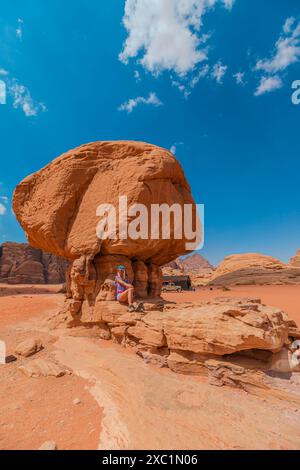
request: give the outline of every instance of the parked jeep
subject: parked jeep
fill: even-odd
[[[169,283],[162,286],[162,292],[178,292],[178,293],[182,292],[182,287],[177,285],[174,283]]]

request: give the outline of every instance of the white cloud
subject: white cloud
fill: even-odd
[[[191,93],[185,84],[177,80],[172,80],[172,86],[176,87],[184,96],[187,99]]]
[[[258,87],[255,93],[255,96],[260,96],[267,93],[280,89],[283,86],[283,82],[279,76],[275,76],[271,77],[262,77],[262,78]]]
[[[119,57],[122,62],[127,63],[130,59],[139,57],[139,63],[150,72],[156,74],[165,70],[172,71],[182,76],[193,70],[199,63],[207,59],[208,47],[203,45],[210,36],[206,34],[202,35],[203,18],[206,12],[219,4],[230,10],[233,4],[233,0],[126,0],[123,23],[128,33],[128,36]]]
[[[22,18],[18,18],[18,25],[16,31],[16,36],[21,40],[23,36],[23,30],[22,28],[23,24],[23,20]]]
[[[2,196],[1,195],[0,200],[4,201],[5,204],[9,203],[8,202],[8,197],[4,196]]]
[[[0,80],[0,104],[2,105],[6,104],[6,83],[2,80]]]
[[[284,24],[283,29],[284,33],[287,34],[291,33],[293,24],[295,23],[295,19],[294,17],[290,17],[288,18],[287,18]]]
[[[181,146],[185,144],[182,142],[176,142],[171,146],[170,151],[173,155],[176,155],[177,150],[178,146]]]
[[[2,68],[0,68],[0,76],[6,76],[10,73],[8,71]]]
[[[211,75],[213,79],[215,79],[217,83],[221,84],[223,83],[223,79],[227,71],[228,68],[225,64],[224,66],[220,60],[218,63],[214,65]]]
[[[259,60],[256,64],[256,70],[272,74],[275,74],[283,71],[291,65],[299,61],[300,55],[300,22],[297,25],[294,18],[287,18],[283,27],[281,35],[277,41],[271,58]]]
[[[0,203],[0,216],[6,215],[5,214],[7,209],[6,208],[4,205],[5,204]]]
[[[29,90],[25,86],[21,84],[15,79],[9,81],[8,86],[8,93],[12,96],[13,102],[13,107],[16,109],[20,108],[28,118],[29,117],[35,116],[40,112],[46,111],[46,107],[42,102],[37,102],[32,98]]]
[[[126,102],[121,105],[118,109],[120,111],[125,111],[130,114],[137,106],[142,104],[145,105],[152,105],[158,107],[158,106],[162,106],[163,104],[159,99],[156,94],[156,93],[151,92],[147,98],[143,97],[138,97],[134,99],[130,99]]]
[[[242,72],[238,72],[232,76],[234,77],[232,78],[235,78],[237,84],[240,85],[244,85],[245,83],[245,79],[244,81],[245,75],[246,74]]]
[[[134,77],[136,81],[136,82],[140,82],[141,81],[141,77],[139,71],[135,70],[137,71],[134,71]]]
[[[198,72],[191,80],[190,84],[191,88],[194,88],[202,78],[205,78],[208,74],[210,70],[210,66],[207,64],[201,68]]]

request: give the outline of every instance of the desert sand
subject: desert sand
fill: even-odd
[[[212,290],[208,287],[199,288],[194,292],[184,292],[180,294],[174,293],[166,293],[162,296],[167,300],[178,302],[193,302],[201,300],[211,300],[220,297],[236,298],[237,297],[252,297],[261,299],[264,304],[280,308],[290,315],[290,317],[300,325],[300,286],[294,285],[273,285],[257,286],[252,285],[248,286],[231,286],[229,291],[222,288],[213,287]]]
[[[30,378],[19,372],[18,367],[32,358],[18,358],[16,362],[0,366],[1,374],[0,449],[37,449],[47,440],[55,441],[59,449],[292,449],[298,449],[300,445],[300,412],[299,377],[295,377],[289,384],[297,398],[290,401],[280,396],[257,396],[227,387],[220,388],[209,385],[206,379],[175,374],[168,370],[144,364],[131,350],[112,343],[89,337],[87,331],[67,329],[50,331],[45,320],[49,315],[61,307],[64,301],[64,294],[58,294],[59,286],[52,286],[48,292],[28,294],[28,287],[17,286],[0,297],[0,338],[6,341],[9,354],[13,354],[17,344],[26,338],[40,338],[45,348],[34,357],[50,359],[72,370],[73,374],[58,378],[48,377]],[[297,289],[279,287],[252,287],[235,288],[230,292],[203,290],[192,293],[168,295],[180,303],[195,298],[209,298],[213,296],[258,295],[275,306],[285,306],[291,315],[297,315],[297,304],[292,303],[292,295],[297,298]],[[77,399],[81,400],[79,404],[72,403]]]

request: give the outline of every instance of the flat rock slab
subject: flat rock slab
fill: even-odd
[[[53,362],[47,361],[43,359],[36,359],[23,366],[19,367],[19,370],[29,377],[33,377],[33,378],[53,376],[54,377],[61,377],[65,375],[69,372],[64,368],[57,364]]]

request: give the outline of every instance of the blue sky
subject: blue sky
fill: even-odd
[[[25,237],[10,209],[13,188],[26,176],[38,170],[64,151],[90,141],[123,139],[147,141],[173,150],[180,161],[190,182],[195,200],[206,207],[206,242],[202,253],[215,264],[228,254],[252,251],[269,254],[287,261],[300,247],[300,199],[299,186],[300,164],[300,107],[292,104],[292,82],[300,79],[300,13],[298,0],[78,0],[13,0],[2,0],[0,23],[0,79],[7,85],[6,105],[0,105],[1,166],[0,179],[0,240],[24,241]]]

